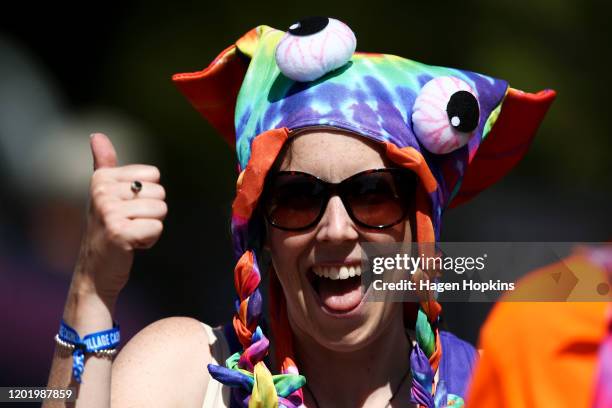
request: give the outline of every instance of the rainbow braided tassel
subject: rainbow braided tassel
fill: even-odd
[[[411,398],[411,402],[415,403],[428,408],[435,408],[432,392],[432,386],[434,378],[434,373],[430,365],[429,360],[421,348],[418,343],[414,347],[411,353],[410,358],[412,377]]]
[[[411,402],[418,404],[420,407],[433,408],[450,406],[457,407],[464,407],[464,402],[462,398],[454,394],[448,394],[443,380],[439,382],[434,395],[433,390],[433,385],[435,373],[430,363],[430,359],[436,350],[436,340],[437,332],[432,327],[425,312],[419,307],[415,329],[416,333],[416,343],[412,350],[410,357],[410,362],[412,375]]]
[[[296,400],[292,395],[304,385],[306,381],[304,376],[297,374],[286,374],[272,375],[264,363],[263,358],[268,352],[269,342],[258,325],[253,336],[253,344],[242,353],[235,353],[226,360],[226,367],[209,364],[208,369],[213,379],[236,389],[239,399],[245,407],[255,407],[266,408],[277,407],[298,408],[303,402]]]
[[[236,313],[233,320],[233,326],[244,349],[242,353],[235,353],[227,359],[225,367],[209,364],[207,368],[214,379],[233,388],[233,397],[241,406],[251,408],[255,407],[264,408],[279,407],[296,408],[302,405],[303,399],[300,388],[306,383],[305,377],[299,374],[294,366],[283,367],[283,374],[272,375],[266,366],[263,360],[268,353],[270,343],[257,323],[262,313],[262,299],[258,287],[261,281],[261,277],[254,251],[248,250],[240,257],[234,272],[234,277],[238,298],[236,306]]]

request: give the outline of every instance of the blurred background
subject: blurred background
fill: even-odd
[[[83,227],[87,188],[92,169],[88,135],[94,131],[107,132],[118,151],[120,164],[143,162],[159,166],[168,195],[169,212],[163,236],[154,249],[138,253],[131,279],[120,300],[117,315],[124,343],[139,329],[160,318],[173,315],[187,315],[215,325],[229,320],[233,310],[232,258],[228,219],[236,179],[234,154],[178,92],[169,79],[173,73],[201,70],[222,50],[248,30],[262,23],[283,29],[305,15],[330,15],[347,22],[357,35],[358,50],[392,53],[426,63],[472,70],[508,80],[513,87],[533,92],[550,87],[559,93],[526,158],[509,176],[468,204],[447,212],[443,232],[444,241],[601,241],[610,240],[612,184],[609,101],[607,97],[610,39],[609,4],[602,1],[515,0],[448,2],[337,1],[279,2],[164,2],[143,0],[72,5],[12,3],[12,12],[0,15],[0,310],[0,385],[45,385],[56,334]],[[490,304],[450,304],[445,308],[447,326],[456,333],[474,344]]]

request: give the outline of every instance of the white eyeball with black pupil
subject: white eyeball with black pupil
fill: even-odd
[[[429,151],[436,154],[446,154],[464,146],[474,134],[478,126],[480,116],[478,99],[474,90],[465,82],[455,77],[447,76],[432,79],[424,85],[416,99],[413,108],[412,119],[414,132],[420,143]]]
[[[278,67],[285,76],[295,81],[302,82],[313,81],[332,71],[345,65],[351,59],[356,47],[356,39],[354,34],[347,25],[336,19],[323,17],[311,17],[293,24],[285,34],[277,46],[275,56]]]

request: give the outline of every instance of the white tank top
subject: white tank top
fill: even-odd
[[[223,331],[223,326],[212,328],[209,325],[202,323],[207,335],[212,359],[211,363],[224,366],[227,359],[230,355],[229,347]],[[230,406],[230,388],[220,383],[209,375],[209,380],[203,403],[203,408],[226,408]]]

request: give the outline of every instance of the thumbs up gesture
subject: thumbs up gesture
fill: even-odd
[[[111,142],[105,134],[92,134],[90,143],[94,166],[94,171],[91,179],[86,230],[82,242],[75,274],[79,275],[79,282],[86,282],[87,289],[92,290],[105,299],[115,299],[128,280],[133,260],[134,250],[150,248],[158,241],[163,229],[162,222],[167,213],[164,188],[159,184],[160,172],[155,166],[136,164],[117,167],[117,155]],[[140,189],[132,188],[134,183],[141,185]]]

